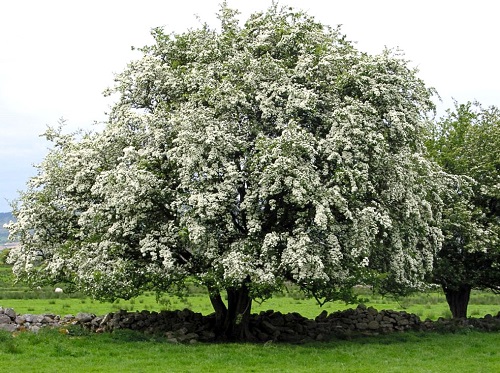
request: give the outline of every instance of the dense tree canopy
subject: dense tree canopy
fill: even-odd
[[[433,280],[443,287],[454,317],[466,317],[471,288],[500,290],[500,111],[494,107],[484,109],[479,103],[462,104],[455,103],[455,110],[449,110],[446,116],[437,123],[432,139],[428,144],[430,155],[450,174],[469,176],[464,185],[456,185],[456,191],[449,199],[444,210],[443,231],[445,238],[442,249],[438,256]]]
[[[175,291],[188,277],[206,286],[224,332],[240,337],[253,299],[265,299],[289,282],[321,301],[352,300],[351,286],[370,282],[385,291],[401,292],[422,287],[441,243],[439,173],[424,155],[423,135],[428,124],[426,114],[433,109],[430,91],[400,56],[387,50],[378,55],[362,54],[338,30],[321,25],[305,14],[273,5],[268,11],[254,14],[241,26],[235,12],[223,6],[219,14],[220,30],[204,27],[179,34],[166,34],[162,29],[154,29],[155,44],[141,49],[143,56],[117,76],[114,90],[119,96],[104,131],[70,136],[50,129],[46,136],[55,143],[14,209],[18,220],[10,229],[23,245],[10,253],[16,276],[34,285],[61,281],[98,298],[132,297],[146,290]],[[227,292],[227,305],[222,300],[222,291]]]

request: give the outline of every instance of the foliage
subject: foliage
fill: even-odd
[[[427,125],[427,113],[433,109],[430,91],[400,55],[388,50],[374,56],[359,52],[338,30],[323,26],[305,14],[273,5],[266,12],[253,14],[242,27],[234,11],[223,5],[219,15],[220,31],[206,26],[180,34],[166,34],[160,29],[152,30],[156,43],[140,50],[144,55],[116,77],[116,86],[110,92],[120,95],[103,132],[65,135],[59,129],[49,129],[45,136],[55,144],[13,209],[18,221],[10,226],[11,233],[23,243],[9,254],[16,276],[34,286],[66,281],[67,285],[101,299],[131,298],[145,291],[177,291],[189,276],[208,288],[214,300],[225,289],[236,303],[245,303],[237,313],[250,308],[246,297],[264,300],[290,280],[319,301],[353,300],[352,285],[370,283],[392,293],[422,288],[442,239],[439,222],[441,204],[439,171],[423,155],[423,138]],[[247,292],[243,298],[234,292],[242,289]]]
[[[7,261],[8,255],[10,251],[9,249],[2,249],[0,252],[0,266],[5,265]]]
[[[455,103],[455,111],[449,110],[446,116],[438,122],[428,143],[429,154],[449,173],[462,176],[462,183],[455,184],[454,194],[448,196],[443,214],[443,231],[445,239],[436,261],[433,281],[443,286],[453,317],[466,317],[471,288],[500,290],[500,154],[500,112],[495,106],[485,109],[478,103],[469,103],[463,104]]]
[[[468,186],[458,185],[454,197],[448,201],[447,207],[444,211],[443,230],[445,237],[443,248],[439,254],[434,275],[436,282],[448,288],[457,288],[464,285],[474,288],[500,290],[500,112],[497,107],[484,108],[478,103],[469,102],[465,104],[455,103],[454,111],[449,110],[446,116],[438,122],[432,140],[427,144],[431,155],[448,173],[469,176]]]

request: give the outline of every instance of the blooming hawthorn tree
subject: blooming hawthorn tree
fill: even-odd
[[[399,293],[422,287],[441,243],[439,183],[434,165],[423,156],[423,137],[427,124],[426,113],[433,109],[430,91],[401,57],[388,50],[373,56],[359,51],[336,29],[326,27],[305,14],[274,5],[265,12],[254,14],[241,26],[234,11],[223,5],[219,15],[220,29],[214,30],[206,26],[180,34],[165,34],[160,28],[153,31],[155,44],[141,49],[143,56],[116,77],[116,85],[111,91],[120,95],[104,131],[70,136],[53,129],[46,134],[55,143],[14,209],[18,221],[9,228],[22,244],[9,255],[17,277],[34,285],[64,282],[97,298],[133,297],[147,290],[167,292],[181,288],[187,278],[206,286],[216,315],[218,331],[229,338],[249,337],[248,320],[253,299],[265,299],[290,282],[321,303],[336,300],[353,301],[352,286],[364,283],[376,285],[380,290]]]
[[[443,246],[436,259],[433,281],[442,286],[453,317],[467,317],[467,309],[472,289],[490,289],[500,293],[500,111],[497,107],[484,108],[478,103],[469,102],[465,104],[455,103],[455,110],[449,110],[446,116],[436,123],[433,135],[428,144],[429,152],[433,159],[441,165],[448,174],[468,176],[464,183],[455,185],[455,193],[447,198],[446,207],[443,211],[443,227],[444,239]]]

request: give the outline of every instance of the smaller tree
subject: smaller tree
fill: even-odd
[[[496,107],[484,109],[478,102],[463,104],[455,103],[454,111],[448,110],[447,115],[436,124],[434,136],[428,143],[429,154],[450,174],[467,176],[459,183],[454,184],[454,193],[448,197],[448,204],[443,213],[443,231],[445,238],[442,249],[439,253],[435,265],[433,281],[442,286],[453,317],[466,317],[471,289],[489,289],[500,292],[500,112]]]

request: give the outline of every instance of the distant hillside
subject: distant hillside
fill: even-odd
[[[4,225],[15,219],[14,218],[11,212],[6,212],[4,213],[0,213],[0,245],[4,245],[8,241],[8,237],[9,231],[2,226]]]

